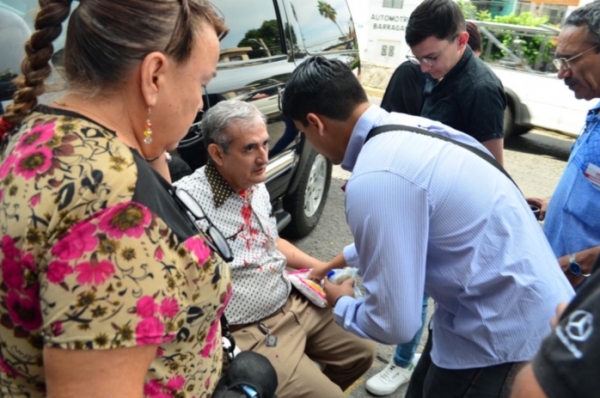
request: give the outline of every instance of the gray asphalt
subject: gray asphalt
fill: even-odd
[[[534,131],[520,137],[505,142],[505,167],[527,197],[550,197],[556,186],[565,166],[574,139],[550,132]],[[300,248],[310,254],[325,261],[329,260],[341,252],[344,246],[350,244],[353,240],[346,222],[344,211],[344,197],[341,187],[350,175],[338,167],[334,167],[333,176],[326,205],[321,219],[314,231],[304,239],[293,241]],[[346,396],[354,398],[371,397],[366,391],[364,385],[367,379],[381,370],[389,361],[393,354],[395,347],[379,344],[378,349],[378,355],[371,369],[351,387],[346,392]],[[388,397],[405,397],[406,385]],[[419,352],[426,338],[425,334]]]

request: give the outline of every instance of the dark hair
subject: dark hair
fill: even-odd
[[[366,94],[358,80],[349,67],[344,63],[338,60],[331,60],[320,56],[316,56],[309,59],[297,67],[287,82],[282,102],[282,110],[285,116],[300,122],[304,125],[308,124],[307,113],[315,113],[335,120],[346,121],[357,106],[368,101]]]
[[[67,82],[76,87],[89,90],[105,89],[117,86],[144,57],[153,51],[161,51],[179,63],[189,59],[196,35],[205,24],[214,27],[219,37],[228,32],[224,22],[206,0],[85,0],[74,10],[69,21],[64,54],[64,66]],[[25,46],[26,56],[21,65],[22,75],[16,79],[17,91],[3,118],[14,125],[22,121],[37,104],[37,97],[45,91],[44,82],[51,72],[50,60],[54,52],[52,43],[62,32],[61,24],[69,16],[72,0],[40,0],[41,7],[35,19],[35,31]]]
[[[412,47],[419,44],[430,36],[434,36],[440,40],[450,40],[458,34],[465,31],[465,18],[459,5],[454,0],[425,0],[414,10],[410,16],[406,29],[405,38],[408,45]]]
[[[573,26],[577,27],[586,26],[588,33],[592,40],[592,44],[598,46],[595,51],[596,53],[600,53],[600,1],[595,1],[575,10],[569,15],[565,21],[564,26]]]
[[[480,33],[476,24],[470,21],[466,23],[466,30],[469,34],[468,44],[474,52],[482,52],[482,39]]]

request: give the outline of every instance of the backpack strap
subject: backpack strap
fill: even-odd
[[[411,126],[401,125],[386,125],[377,127],[370,130],[365,140],[365,143],[375,136],[384,133],[394,131],[406,131],[428,136],[433,138],[452,143],[475,154],[493,166],[505,175],[519,189],[517,185],[505,169],[499,164],[495,158],[482,151],[481,150],[469,145],[444,136],[432,133],[425,129]]]

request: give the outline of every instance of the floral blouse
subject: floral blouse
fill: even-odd
[[[44,346],[66,349],[109,349],[151,344],[158,344],[157,354],[148,371],[144,388],[145,397],[208,397],[220,377],[221,361],[220,317],[231,295],[231,282],[228,266],[216,255],[212,254],[204,239],[171,195],[170,186],[137,153],[123,144],[113,132],[77,114],[40,106],[21,126],[3,150],[0,172],[0,396],[20,396],[41,397],[45,395],[45,381],[42,352]]]

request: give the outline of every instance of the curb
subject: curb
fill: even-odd
[[[366,86],[363,86],[364,89],[368,97],[369,96],[374,97],[383,98],[385,91],[380,89]]]

